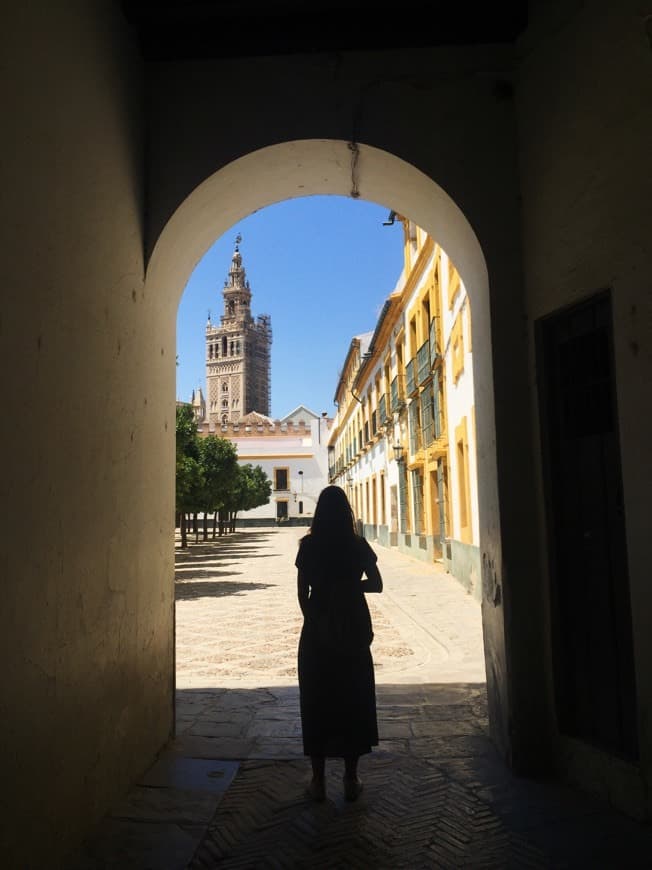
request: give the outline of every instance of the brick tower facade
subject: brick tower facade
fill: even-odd
[[[223,288],[224,307],[219,326],[214,326],[209,316],[206,328],[206,383],[207,387],[206,412],[208,421],[219,425],[237,422],[253,410],[269,417],[271,410],[271,346],[272,340],[271,319],[269,315],[259,315],[254,319],[251,313],[251,292],[239,249],[241,237],[237,236],[230,269]]]

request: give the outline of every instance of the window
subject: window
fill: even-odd
[[[288,500],[280,500],[276,502],[276,514],[277,520],[282,520],[288,518]]]
[[[460,533],[460,541],[469,543],[472,537],[471,532],[470,503],[468,455],[467,422],[465,416],[455,430],[459,511]]]
[[[448,297],[449,309],[453,308],[455,298],[460,287],[460,277],[451,260],[448,260]]]
[[[422,448],[423,444],[421,426],[421,417],[419,400],[415,399],[410,403],[408,415],[409,417],[409,434],[410,452],[413,456]]]
[[[299,501],[298,504],[298,512],[300,515],[303,514],[304,510],[304,506],[303,501]]]
[[[416,316],[413,316],[410,320],[409,328],[410,340],[410,350],[409,352],[412,357],[416,356],[416,352],[418,344],[417,333],[417,327]]]
[[[274,490],[287,491],[289,488],[288,484],[289,472],[289,468],[274,468]]]
[[[414,533],[418,535],[423,534],[423,477],[420,470],[416,469],[411,472],[412,482],[413,505],[414,519]]]
[[[223,399],[222,402],[222,408],[224,409],[228,409],[228,399]]]
[[[423,433],[423,440],[424,446],[429,446],[435,438],[434,405],[434,397],[433,384],[429,384],[420,395],[421,409],[421,417]]]
[[[452,328],[451,337],[453,377],[454,382],[457,382],[464,369],[464,347],[462,323],[462,319],[459,313]]]
[[[228,382],[224,381],[223,383],[222,381],[222,388],[221,386],[222,392],[228,392]]]

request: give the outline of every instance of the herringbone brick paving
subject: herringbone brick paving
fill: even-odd
[[[567,804],[568,794],[550,784],[509,782],[516,810],[521,799],[524,811],[503,813],[478,794],[478,776],[487,784],[511,779],[497,759],[489,755],[474,773],[471,784],[466,784],[460,767],[378,751],[360,765],[366,788],[357,802],[347,804],[341,793],[341,770],[331,761],[327,801],[317,805],[303,796],[308,772],[304,761],[244,761],[188,869],[205,870],[212,868],[355,868],[405,868],[409,870],[420,868],[547,868],[649,868],[652,864],[652,834],[625,818],[606,812],[604,808],[581,797],[574,809]],[[559,797],[555,823],[544,813],[536,815],[536,806],[548,802],[548,815]]]
[[[386,590],[370,601],[376,634],[372,648],[376,670],[380,745],[360,762],[365,788],[357,803],[343,800],[339,762],[328,761],[328,800],[319,806],[304,798],[309,766],[302,754],[295,656],[300,626],[293,561],[301,529],[239,532],[226,540],[197,545],[178,557],[177,594],[177,735],[157,764],[91,838],[75,870],[206,870],[210,868],[439,868],[536,868],[592,870],[652,870],[652,830],[611,810],[606,803],[557,784],[515,778],[498,757],[488,735],[480,607],[449,575],[397,552],[377,547]]]

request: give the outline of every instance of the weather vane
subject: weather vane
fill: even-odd
[[[236,250],[238,250],[238,247],[242,240],[242,237],[240,233],[238,233],[236,237],[235,242]]]

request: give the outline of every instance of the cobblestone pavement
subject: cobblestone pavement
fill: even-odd
[[[384,593],[368,597],[375,629],[373,652],[376,671],[380,746],[360,761],[365,790],[354,805],[342,799],[340,763],[328,761],[328,798],[321,806],[309,802],[302,793],[309,774],[301,745],[296,665],[296,653],[301,622],[293,564],[301,529],[255,529],[177,552],[177,739],[91,839],[75,868],[150,868],[156,870],[221,867],[270,868],[453,868],[464,867],[627,868],[652,867],[652,831],[612,811],[602,803],[557,784],[513,778],[496,754],[488,736],[479,606],[450,575],[400,553],[375,546],[385,585]]]

